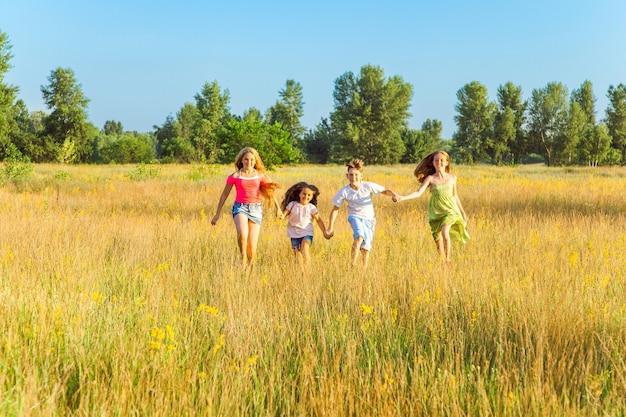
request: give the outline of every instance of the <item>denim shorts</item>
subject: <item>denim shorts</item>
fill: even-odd
[[[306,240],[310,243],[308,244],[311,245],[313,240],[313,236],[308,235],[310,236],[306,236],[299,238],[291,238],[291,243],[292,249],[300,249],[303,241]]]
[[[256,224],[261,225],[262,221],[262,203],[243,203],[235,202],[233,206],[232,212],[233,218],[237,215],[241,214],[245,215],[248,219],[252,221]]]

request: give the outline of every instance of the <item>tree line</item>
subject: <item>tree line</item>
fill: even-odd
[[[549,165],[605,165],[626,164],[626,85],[610,86],[607,93],[609,103],[603,120],[596,120],[595,99],[591,82],[586,81],[571,93],[560,83],[554,82],[532,91],[529,100],[523,100],[521,87],[509,82],[498,88],[496,102],[489,101],[486,87],[477,81],[470,82],[458,90],[455,120],[457,129],[451,139],[442,139],[442,122],[428,118],[419,129],[410,129],[408,123],[413,87],[399,76],[386,77],[381,67],[364,65],[359,73],[347,72],[336,79],[333,92],[334,108],[328,117],[323,117],[312,130],[301,125],[304,106],[303,87],[293,79],[287,80],[274,105],[264,112],[252,107],[240,115],[232,114],[229,107],[230,94],[215,81],[205,83],[190,101],[150,132],[125,131],[120,121],[108,120],[101,129],[89,122],[87,110],[89,102],[71,69],[59,67],[50,72],[47,85],[40,87],[48,111],[29,111],[23,100],[16,98],[20,88],[5,84],[4,76],[10,68],[11,46],[7,35],[0,30],[0,160],[20,158],[34,162],[89,163],[191,163],[230,163],[243,145],[256,147],[262,154],[268,166],[299,163],[342,163],[352,158],[361,158],[369,164],[414,163],[435,149],[447,149],[458,162],[473,163],[516,164],[540,160]]]

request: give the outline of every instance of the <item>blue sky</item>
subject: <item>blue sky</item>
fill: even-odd
[[[356,74],[367,63],[381,67],[387,77],[398,75],[413,86],[410,127],[418,129],[427,118],[441,120],[444,138],[450,138],[456,129],[454,120],[457,91],[472,80],[486,85],[491,100],[496,100],[497,87],[509,81],[522,87],[524,98],[529,98],[532,91],[554,81],[562,82],[571,92],[588,79],[593,83],[598,119],[605,117],[607,87],[626,82],[626,2],[622,0],[527,0],[523,1],[393,0],[241,1],[166,1],[0,0],[0,30],[9,36],[14,57],[4,81],[20,88],[19,96],[31,110],[45,110],[40,90],[56,67],[71,68],[89,101],[89,120],[101,129],[107,120],[121,121],[125,129],[146,132],[175,114],[201,90],[204,83],[216,81],[222,90],[229,89],[231,113],[240,115],[252,106],[264,112],[280,98],[278,94],[289,78],[301,83],[305,103],[302,124],[311,129],[332,112],[334,81],[348,70]]]

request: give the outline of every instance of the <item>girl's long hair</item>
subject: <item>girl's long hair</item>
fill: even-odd
[[[437,154],[442,154],[446,159],[448,163],[445,170],[449,174],[451,166],[450,163],[450,158],[447,152],[440,150],[433,152],[420,161],[414,171],[414,175],[417,179],[422,184],[426,177],[435,173],[436,171],[433,164],[434,158]]]
[[[238,172],[243,168],[243,158],[247,153],[251,153],[255,159],[255,170],[260,174],[265,174],[266,169],[264,164],[258,152],[255,148],[251,147],[244,147],[238,154],[235,159],[235,166]],[[279,184],[272,182],[262,184],[260,187],[260,192],[263,198],[265,198],[268,204],[270,204],[274,197],[274,191],[279,188]]]
[[[317,199],[320,193],[318,188],[314,185],[303,182],[298,182],[290,187],[286,192],[281,203],[281,210],[285,210],[288,204],[293,201],[299,201],[300,199],[299,195],[302,190],[306,188],[310,189],[313,193],[313,197],[310,202],[313,205],[317,206]]]

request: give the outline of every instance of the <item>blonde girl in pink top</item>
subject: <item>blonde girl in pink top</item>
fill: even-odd
[[[215,215],[211,221],[212,225],[216,224],[220,217],[223,206],[230,193],[233,186],[235,186],[236,192],[235,202],[232,209],[232,214],[237,232],[237,239],[241,257],[241,267],[249,268],[255,259],[257,246],[262,220],[262,196],[275,206],[277,217],[284,218],[273,191],[278,187],[265,173],[265,167],[257,150],[251,147],[245,147],[240,151],[235,160],[236,171],[227,178],[226,184],[220,197]]]

